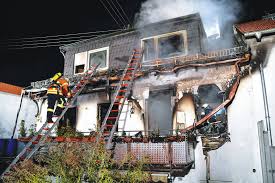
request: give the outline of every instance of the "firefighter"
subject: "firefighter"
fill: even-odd
[[[69,80],[63,77],[62,74],[63,73],[56,73],[52,79],[51,77],[51,83],[47,91],[48,102],[47,115],[47,120],[48,122],[52,122],[52,119],[53,115],[59,116],[62,112],[63,109],[65,108],[66,98],[71,98],[71,93],[69,90]],[[56,109],[54,111],[55,105],[57,103]]]

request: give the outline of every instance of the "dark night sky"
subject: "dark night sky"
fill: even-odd
[[[30,82],[49,78],[55,73],[63,70],[63,57],[59,51],[58,47],[12,50],[7,50],[7,40],[13,38],[20,38],[74,33],[96,31],[101,30],[118,29],[118,26],[102,5],[99,0],[81,1],[73,1],[75,2],[57,0],[53,1],[19,1],[9,0],[9,3],[4,5],[1,1],[1,6],[4,11],[1,11],[1,26],[0,43],[1,52],[0,81],[22,86],[28,86]],[[249,0],[240,0],[242,3],[242,11],[239,22],[259,19],[267,12],[275,12],[270,0],[253,1]],[[117,0],[122,6],[131,21],[133,21],[135,13],[139,10],[141,3],[146,0]]]

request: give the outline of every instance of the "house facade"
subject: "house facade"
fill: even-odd
[[[125,155],[131,153],[140,158],[150,156],[150,171],[168,174],[179,178],[174,181],[197,182],[218,181],[241,182],[264,182],[272,179],[265,179],[268,173],[272,168],[264,170],[263,158],[264,154],[272,151],[273,145],[263,146],[259,133],[261,127],[263,135],[267,130],[270,135],[270,142],[274,136],[274,120],[268,129],[259,121],[267,119],[266,108],[261,89],[263,81],[259,70],[260,66],[267,73],[266,88],[268,101],[273,97],[271,93],[273,75],[271,71],[273,67],[272,61],[274,50],[270,52],[257,53],[262,45],[274,45],[274,32],[262,33],[261,41],[250,32],[246,32],[245,25],[235,25],[235,45],[230,48],[221,48],[215,51],[209,46],[199,14],[194,14],[186,16],[151,24],[136,30],[130,30],[106,35],[59,47],[65,58],[64,65],[64,75],[70,79],[72,84],[79,78],[94,64],[100,64],[96,75],[77,99],[76,103],[70,109],[67,121],[79,131],[88,134],[99,129],[114,97],[115,86],[119,82],[124,68],[127,64],[134,48],[140,48],[144,51],[140,67],[136,75],[131,94],[123,108],[123,113],[117,127],[114,154],[115,159],[120,160]],[[40,107],[41,120],[37,122],[38,129],[45,122],[47,102],[43,97],[47,80],[32,83],[33,88],[43,88],[39,92],[29,90],[30,94],[38,103]],[[269,116],[274,114],[274,104],[270,101]],[[263,30],[252,30],[255,34],[260,31],[266,31],[274,28],[267,27]],[[260,65],[263,56],[269,65]]]

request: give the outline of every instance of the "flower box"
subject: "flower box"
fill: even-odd
[[[65,138],[66,137],[61,136],[57,136],[55,139],[56,142],[64,142]]]

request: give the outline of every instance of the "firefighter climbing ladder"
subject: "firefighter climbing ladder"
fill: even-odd
[[[1,177],[7,175],[8,175],[8,173],[18,162],[26,159],[30,159],[33,155],[39,148],[47,139],[50,134],[53,130],[54,128],[58,126],[59,122],[66,112],[75,101],[78,96],[83,90],[89,81],[89,80],[94,74],[99,64],[98,65],[92,66],[84,75],[81,79],[74,87],[72,90],[72,93],[73,97],[68,103],[64,109],[61,114],[55,121],[56,122],[45,122],[34,137],[28,142],[24,148],[11,163],[1,176]],[[53,124],[52,125],[49,129],[48,126],[49,124]]]
[[[124,104],[129,95],[130,94],[136,72],[138,69],[140,65],[140,61],[142,57],[142,53],[141,50],[134,49],[132,54],[128,62],[127,66],[126,66],[118,84],[116,85],[116,89],[114,94],[113,99],[107,112],[103,122],[99,133],[98,138],[104,137],[107,141],[106,147],[109,151],[112,147],[112,143],[114,136],[114,134],[118,126],[118,122],[120,121],[120,116],[122,112]]]

